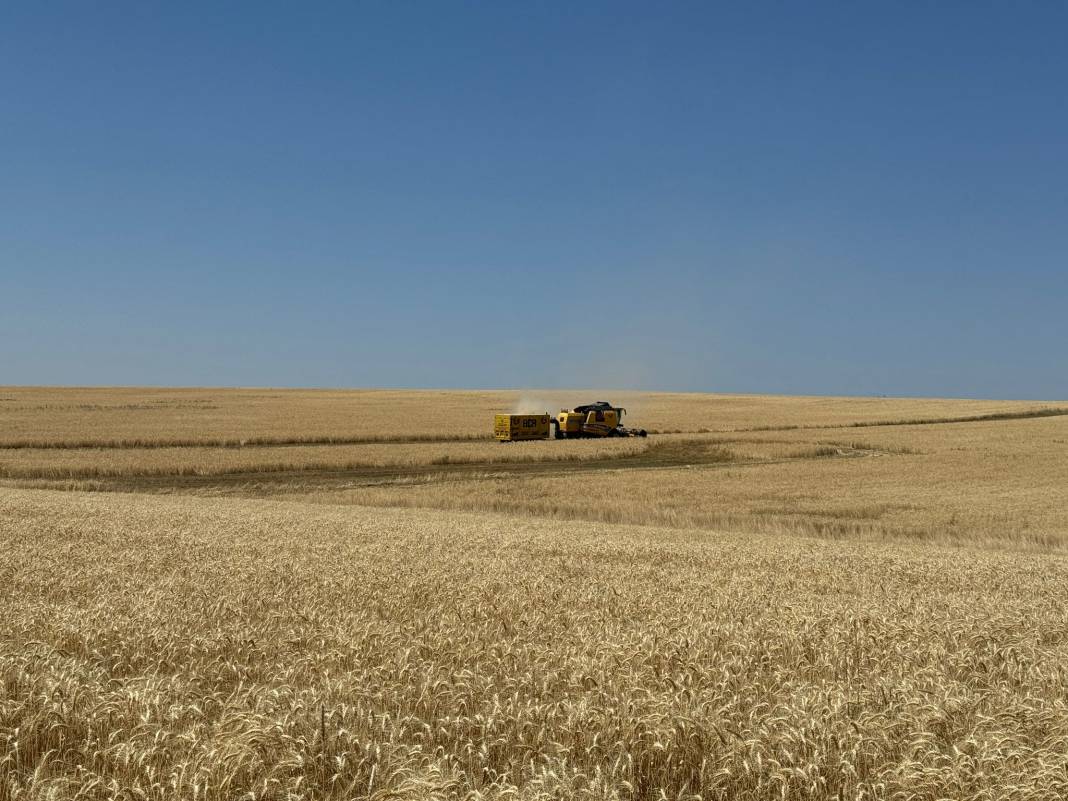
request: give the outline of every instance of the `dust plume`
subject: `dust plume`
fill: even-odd
[[[535,393],[521,392],[511,411],[514,414],[534,414],[547,413],[554,416],[561,409],[571,407],[565,397],[557,395],[547,395],[543,393]]]

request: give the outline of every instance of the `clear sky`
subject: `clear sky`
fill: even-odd
[[[6,5],[0,26],[0,384],[112,384],[443,387],[604,387],[706,391],[1068,398],[1068,3],[448,3],[422,3],[27,3]]]

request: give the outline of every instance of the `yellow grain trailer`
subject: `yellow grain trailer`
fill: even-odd
[[[498,440],[505,442],[531,440],[544,440],[550,438],[550,414],[496,414],[494,425],[494,437]]]

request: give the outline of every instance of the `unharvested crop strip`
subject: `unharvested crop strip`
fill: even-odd
[[[36,440],[14,440],[0,443],[0,450],[34,449],[39,450],[115,449],[210,448],[238,449],[260,447],[357,445],[368,444],[408,444],[488,441],[492,439],[489,435],[477,434],[410,434],[403,435],[314,436],[298,437],[264,437],[197,439],[186,438],[154,439],[130,438],[126,439]]]
[[[290,484],[329,486],[341,481],[356,481],[363,486],[392,484],[406,480],[451,476],[469,478],[484,470],[492,470],[497,477],[526,476],[536,473],[572,473],[611,470],[655,470],[685,467],[748,467],[824,458],[853,458],[883,454],[874,450],[843,446],[823,446],[778,458],[749,458],[721,446],[708,447],[703,440],[677,440],[655,443],[639,451],[612,455],[600,454],[588,456],[578,453],[561,458],[537,459],[452,458],[421,465],[378,465],[354,462],[345,464],[311,463],[304,465],[277,464],[206,471],[198,468],[158,469],[130,472],[118,470],[50,468],[0,470],[0,478],[16,481],[41,480],[64,481],[97,479],[106,482],[95,488],[101,490],[150,492],[233,488],[246,489],[250,486],[270,487],[273,492],[285,491]]]
[[[851,423],[819,425],[774,425],[727,429],[704,432],[691,431],[675,433],[734,433],[840,429],[878,427],[920,425],[931,425],[961,423],[1002,421],[1063,416],[1068,416],[1068,408],[1056,407],[1045,408],[1015,412],[998,412],[985,414],[940,418],[919,418],[888,420],[860,421]]]
[[[453,456],[445,454],[422,464],[387,463],[353,460],[341,462],[278,462],[253,465],[206,467],[191,465],[172,467],[72,467],[64,466],[10,467],[0,466],[0,478],[21,480],[28,479],[53,479],[57,480],[102,478],[111,479],[129,479],[179,477],[224,477],[283,473],[287,474],[353,472],[416,472],[485,466],[545,464],[549,465],[590,461],[599,463],[624,459],[646,453],[652,446],[647,446],[638,451],[626,451],[617,455],[582,451],[538,452],[524,453],[502,452],[500,456]]]

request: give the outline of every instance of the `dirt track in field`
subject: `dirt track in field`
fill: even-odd
[[[502,462],[498,461],[340,468],[336,469],[298,469],[279,471],[254,471],[209,475],[182,475],[176,474],[109,477],[93,480],[95,488],[102,491],[150,493],[197,493],[258,496],[274,496],[288,492],[305,492],[316,489],[340,489],[411,484],[435,481],[455,481],[517,477],[545,474],[584,474],[607,471],[654,470],[680,468],[704,469],[754,467],[815,459],[853,458],[885,455],[879,450],[839,446],[834,453],[763,459],[733,457],[729,451],[688,440],[655,442],[642,452],[593,459]]]

